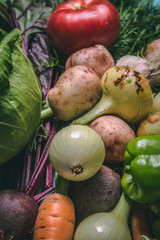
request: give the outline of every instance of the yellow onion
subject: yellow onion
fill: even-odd
[[[93,176],[100,168],[104,160],[105,154],[105,149],[103,141],[99,134],[92,129],[88,126],[78,125],[71,125],[61,129],[53,138],[49,150],[49,158],[52,165],[54,169],[59,175],[68,180],[76,181],[80,181],[85,180]]]
[[[150,86],[147,80],[141,74],[130,67],[122,66],[114,66],[105,72],[101,80],[102,88],[102,95],[99,101],[86,113],[72,122],[72,124],[86,124],[92,120],[93,120],[99,116],[106,114],[112,114],[117,115],[122,118],[128,122],[133,123],[139,123],[143,119],[147,117],[151,112],[153,108],[153,94]]]

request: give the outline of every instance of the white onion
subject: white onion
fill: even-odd
[[[104,160],[105,154],[105,149],[103,141],[98,133],[97,133],[88,126],[76,125],[72,125],[63,128],[54,136],[50,145],[49,152],[49,158],[52,165],[55,171],[61,176],[66,179],[74,181],[80,181],[85,180],[89,178],[95,174],[100,168]]]
[[[106,212],[96,213],[89,216],[84,219],[78,226],[75,232],[74,239],[75,240],[131,240],[131,234],[128,225],[128,218],[132,204],[132,200],[123,192],[115,208],[110,212]]]

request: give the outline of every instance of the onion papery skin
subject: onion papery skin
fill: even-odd
[[[75,232],[74,239],[75,240],[130,240],[132,239],[130,231],[128,225],[128,219],[130,211],[133,202],[123,191],[117,204],[114,209],[110,212],[106,212],[96,213],[89,216],[84,219],[78,226]]]
[[[101,166],[104,161],[105,155],[105,150],[104,143],[102,139],[97,132],[86,125],[71,125],[66,127],[65,127],[58,132],[54,137],[50,145],[49,152],[49,158],[52,165],[55,171],[61,176],[66,179],[73,181],[82,181],[94,176]],[[74,170],[77,170],[76,174]]]
[[[131,235],[127,225],[126,222],[120,220],[122,219],[117,219],[117,215],[109,213],[102,212],[104,213],[97,213],[90,216],[83,220],[79,225],[76,231],[74,236],[74,240],[131,240]]]

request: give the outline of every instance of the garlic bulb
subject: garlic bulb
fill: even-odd
[[[150,84],[154,92],[159,92],[160,90],[160,49],[157,50],[146,55],[146,57],[145,57],[147,61],[148,61],[150,65],[150,69],[151,73],[149,77]]]
[[[150,75],[150,65],[148,61],[146,61],[148,60],[139,56],[137,56],[127,55],[122,57],[117,61],[116,66],[128,66],[134,69],[139,72],[146,78]]]

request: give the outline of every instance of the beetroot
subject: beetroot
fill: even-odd
[[[12,239],[21,239],[33,231],[34,226],[36,218],[38,211],[38,206],[36,202],[29,196],[15,190],[11,189],[7,189],[0,192],[0,204],[1,208],[0,213],[0,239],[4,240],[7,239],[7,240]]]
[[[87,180],[78,182],[70,182],[69,191],[68,189],[68,194],[72,200],[75,206],[76,220],[76,224],[80,223],[83,219],[92,214],[100,212],[106,212],[110,211],[114,208],[118,201],[120,197],[122,189],[121,186],[121,182],[120,175],[112,170],[112,169],[104,165],[102,165],[99,171],[92,177]]]

